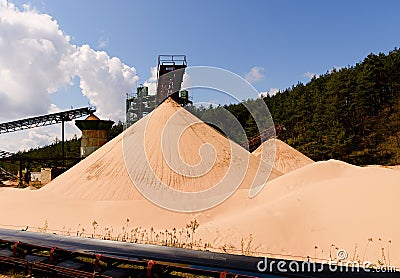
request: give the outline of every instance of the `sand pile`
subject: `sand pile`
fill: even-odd
[[[396,171],[379,168],[367,168],[353,166],[339,161],[331,160],[324,162],[317,162],[285,175],[268,183],[267,187],[253,200],[250,208],[234,214],[226,214],[211,224],[220,227],[237,224],[243,234],[253,234],[254,238],[261,239],[260,247],[266,252],[323,259],[328,260],[331,253],[334,260],[338,248],[347,251],[350,260],[369,261],[378,265],[378,260],[385,263],[400,266],[400,225],[395,221],[400,207],[396,197],[400,194],[400,174]]]
[[[219,251],[230,246],[240,253],[242,240],[247,244],[251,241],[250,254],[264,255],[287,258],[304,259],[308,256],[312,259],[336,259],[336,249],[342,249],[347,251],[349,258],[376,263],[383,260],[382,249],[386,260],[392,265],[400,266],[400,226],[396,221],[400,206],[396,199],[400,192],[400,173],[388,169],[356,167],[339,161],[315,162],[314,163],[280,177],[268,183],[261,193],[252,199],[248,199],[248,189],[239,189],[228,200],[216,207],[199,213],[178,213],[159,208],[147,200],[101,201],[75,199],[51,192],[38,190],[34,191],[4,188],[0,192],[1,227],[20,229],[29,226],[31,230],[48,225],[51,233],[55,228],[59,232],[74,234],[83,230],[89,235],[94,232],[91,224],[95,219],[98,224],[97,233],[103,235],[112,230],[114,236],[122,234],[126,219],[130,219],[129,230],[139,227],[148,231],[152,228],[163,231],[183,228],[195,218],[200,224],[195,236],[196,241],[210,244]],[[4,213],[11,208],[13,213]]]
[[[144,183],[146,187],[158,189],[160,181],[177,190],[188,192],[197,192],[210,188],[222,180],[229,185],[236,184],[242,188],[250,188],[254,179],[268,176],[268,165],[260,166],[260,159],[249,153],[191,114],[169,98],[149,115],[136,123],[119,136],[114,139],[65,173],[46,185],[41,191],[57,193],[67,197],[92,200],[134,200],[143,198],[132,183]],[[273,168],[269,180],[282,175]],[[260,175],[263,170],[266,175]],[[259,182],[264,183],[266,178]]]
[[[131,182],[124,163],[122,145],[122,135],[119,135],[69,170],[52,181],[40,190],[40,192],[54,192],[70,198],[100,200],[125,200],[142,199]]]
[[[274,143],[276,147],[276,154],[274,163],[274,167],[279,171],[284,174],[300,168],[305,166],[314,162],[314,161],[309,158],[300,152],[278,139],[270,139],[258,147],[253,153],[253,154],[260,157],[263,147],[269,146]]]
[[[136,234],[137,228],[144,234],[154,230],[162,239],[165,229],[181,231],[195,218],[200,224],[195,234],[195,242],[203,246],[208,242],[215,250],[241,253],[242,243],[250,251],[246,254],[299,259],[336,259],[336,252],[340,249],[346,250],[351,260],[370,261],[375,264],[379,261],[400,267],[400,226],[396,220],[400,205],[396,198],[400,193],[400,175],[398,171],[379,168],[357,167],[338,161],[315,162],[271,180],[256,198],[249,199],[249,183],[257,169],[254,165],[260,160],[239,149],[235,159],[226,153],[228,140],[199,123],[185,129],[178,143],[172,134],[186,124],[197,120],[189,114],[177,117],[173,116],[180,108],[172,102],[167,102],[154,110],[152,114],[129,129],[125,137],[117,137],[73,168],[40,190],[24,190],[0,188],[0,226],[17,229],[29,226],[29,230],[47,229],[47,231],[74,235],[78,233],[102,235],[109,234],[116,238],[124,233]],[[191,169],[193,175],[206,169],[207,179],[214,181],[227,173],[226,165],[236,159],[233,169],[240,171],[240,161],[249,158],[248,172],[238,190],[227,200],[214,208],[196,213],[178,213],[160,208],[142,197],[132,184],[129,175],[138,180],[145,179],[149,186],[156,185],[156,178],[184,190],[208,188],[209,183],[197,184],[193,178],[165,169],[167,162],[177,158],[175,152],[164,160],[160,156],[160,151],[156,144],[162,139],[160,129],[170,120],[171,131],[165,130],[165,135],[172,147],[179,143],[182,148],[178,148],[182,160],[195,167]],[[202,152],[198,147],[203,142],[212,142],[215,152],[215,168],[207,169],[208,159],[201,160]],[[150,164],[154,166],[154,175],[150,175],[147,168],[143,168],[143,153],[149,158]],[[149,122],[158,129],[142,132]],[[128,158],[135,158],[125,166],[123,153]],[[140,138],[145,139],[145,144],[137,144]],[[166,164],[158,167],[159,160]],[[145,151],[138,154],[139,147]],[[97,223],[95,232],[92,223]]]

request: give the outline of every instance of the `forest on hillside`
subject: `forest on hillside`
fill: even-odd
[[[285,131],[280,134],[279,138],[314,160],[338,159],[357,165],[379,164],[388,165],[395,165],[400,164],[400,52],[397,48],[387,54],[382,53],[369,55],[361,62],[349,67],[338,69],[334,69],[320,76],[315,76],[306,84],[299,83],[272,96],[267,96],[263,99],[269,108],[275,124],[284,125]],[[234,104],[221,107],[196,108],[194,113],[203,119],[214,118],[212,114],[217,113],[219,109],[226,109],[233,113],[240,122],[249,137],[256,135],[257,131],[250,115],[243,104]],[[246,100],[250,103],[258,100]]]

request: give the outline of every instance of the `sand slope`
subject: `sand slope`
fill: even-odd
[[[396,171],[378,168],[363,168],[332,160],[314,163],[280,177],[268,183],[261,193],[253,199],[248,199],[248,189],[240,189],[226,201],[217,207],[198,213],[177,213],[162,209],[145,200],[105,201],[74,199],[52,192],[11,189],[1,189],[0,194],[1,225],[20,225],[16,228],[28,226],[33,227],[43,226],[46,219],[51,229],[78,231],[83,228],[90,234],[92,230],[91,224],[94,219],[99,225],[98,230],[104,233],[105,227],[113,227],[114,235],[120,233],[126,219],[130,219],[130,227],[162,229],[182,228],[195,218],[201,223],[195,238],[209,243],[216,248],[231,244],[240,252],[242,238],[247,242],[251,233],[253,238],[251,250],[261,252],[270,256],[301,259],[307,257],[328,260],[330,252],[334,258],[336,248],[345,249],[350,256],[360,260],[368,260],[374,263],[382,259],[381,244],[385,249],[385,257],[393,265],[400,266],[400,226],[396,220],[400,206],[396,199],[400,192],[400,174]],[[5,213],[12,206],[12,213]]]
[[[253,154],[257,156],[261,156],[262,150],[266,147],[272,145],[270,144],[275,144],[276,148],[276,154],[274,163],[274,167],[279,171],[284,174],[300,168],[314,162],[314,161],[309,158],[300,152],[278,139],[270,139],[257,148],[253,153]]]
[[[112,140],[71,169],[48,184],[40,191],[57,193],[67,197],[91,200],[130,200],[143,198],[133,185],[132,180],[138,183],[143,183],[150,188],[158,189],[160,181],[177,190],[189,192],[195,192],[207,189],[215,185],[222,180],[227,184],[236,184],[244,188],[249,188],[256,177],[261,178],[267,176],[270,165],[264,165],[260,168],[260,159],[250,154],[244,149],[232,142],[185,110],[176,103],[169,99],[150,114],[132,126],[122,134]],[[282,174],[273,168],[269,180]],[[259,183],[265,183],[264,179]]]
[[[389,166],[383,165],[368,165],[365,167],[373,167],[384,168],[393,170],[400,171],[400,165],[393,165]]]
[[[213,222],[213,225],[221,227],[240,223],[242,233],[252,233],[255,239],[263,239],[260,248],[267,252],[278,254],[329,259],[330,249],[335,259],[337,248],[347,250],[350,259],[368,260],[376,264],[378,260],[383,261],[382,248],[385,248],[384,252],[386,260],[399,266],[400,260],[400,226],[395,220],[400,207],[396,200],[400,192],[400,173],[391,170],[356,167],[343,162],[331,160],[332,161],[314,163],[270,182],[260,195],[256,197],[250,208],[237,214],[226,215]]]

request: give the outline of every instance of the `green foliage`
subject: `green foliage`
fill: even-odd
[[[285,125],[286,132],[281,135],[283,140],[292,142],[292,145],[315,160],[321,160],[333,158],[360,165],[373,164],[400,164],[399,156],[400,146],[400,76],[399,72],[400,64],[400,51],[396,48],[387,55],[381,53],[377,55],[371,54],[361,63],[355,66],[332,71],[311,80],[307,85],[299,84],[276,95],[265,99],[275,122]]]
[[[122,121],[118,121],[118,122],[114,124],[111,128],[108,133],[108,141],[112,140],[114,138],[119,135],[119,134],[123,132],[124,128],[124,123]]]
[[[363,62],[347,68],[335,69],[318,77],[313,77],[309,83],[305,84],[300,83],[274,95],[265,97],[264,100],[268,107],[275,123],[283,125],[286,129],[279,137],[314,160],[339,159],[356,165],[379,164],[400,164],[400,51],[396,48],[387,55],[382,53],[368,55]],[[248,137],[256,135],[258,131],[254,120],[246,109],[241,103],[228,105],[223,107],[232,113],[242,125]],[[210,118],[218,119],[220,107],[215,107],[190,108],[193,113],[201,119]],[[252,100],[247,100],[245,104],[251,104]]]

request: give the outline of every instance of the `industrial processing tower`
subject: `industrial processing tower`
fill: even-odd
[[[181,91],[181,85],[187,64],[186,57],[185,55],[159,55],[158,59],[157,76],[158,76],[157,91],[155,95],[149,94],[149,88],[146,86],[138,86],[136,94],[131,95],[127,95],[126,104],[126,127],[128,127],[142,118],[155,109],[156,106],[163,102],[166,98],[171,97],[182,106],[184,106],[190,103],[188,91],[184,90]]]

